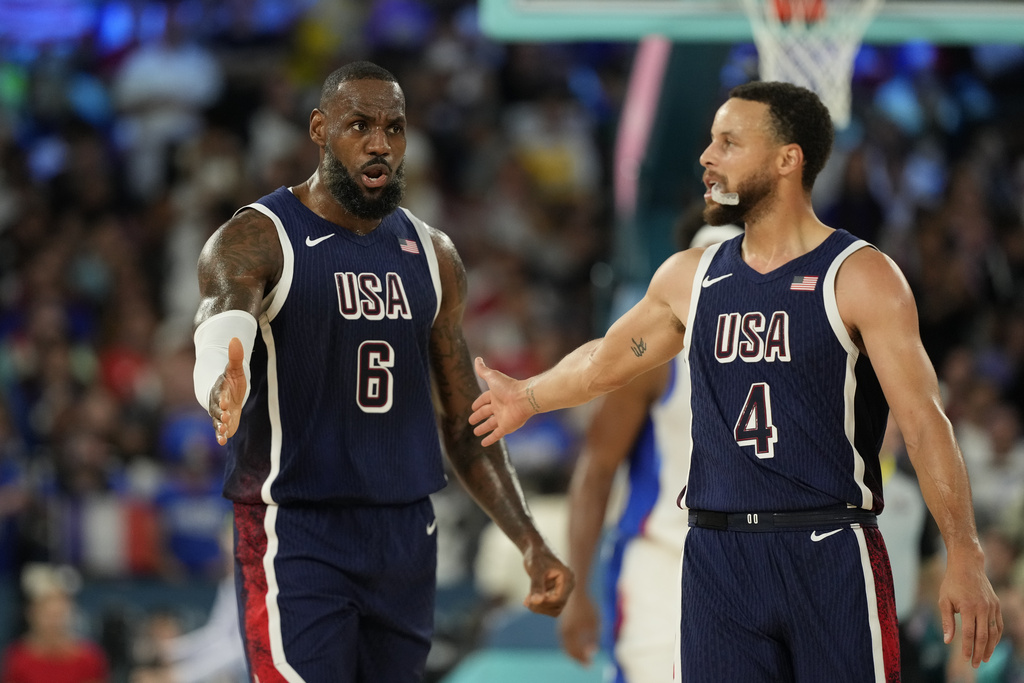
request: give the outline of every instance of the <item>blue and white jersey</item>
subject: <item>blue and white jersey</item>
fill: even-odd
[[[422,499],[445,485],[437,423],[431,400],[429,341],[442,296],[437,261],[427,226],[403,209],[390,213],[373,232],[362,237],[323,219],[302,204],[287,188],[281,188],[245,208],[257,210],[274,221],[284,254],[284,268],[279,282],[265,299],[251,361],[251,393],[244,407],[238,431],[230,441],[224,495],[240,503],[293,504],[347,503],[356,504],[400,504]]]
[[[673,647],[679,623],[679,561],[687,526],[687,512],[676,505],[685,483],[689,452],[687,379],[681,355],[668,362],[669,373],[663,394],[650,407],[647,420],[630,453],[628,463],[629,490],[626,504],[604,551],[607,557],[602,613],[602,644],[613,656],[607,681],[661,681],[671,670]]]
[[[838,312],[833,281],[840,266],[851,253],[870,245],[839,229],[815,249],[764,275],[750,268],[741,257],[742,236],[708,248],[701,259],[694,280],[684,351],[691,377],[692,451],[685,503],[690,508],[729,512],[785,511],[824,508],[843,504],[880,512],[883,504],[878,456],[889,409],[870,363],[851,339]]]
[[[669,361],[669,376],[662,394],[649,410],[649,416],[630,454],[628,462],[628,498],[616,526],[617,537],[629,539],[638,536],[643,536],[677,550],[681,549],[682,537],[687,527],[687,516],[677,503],[685,485],[689,454],[689,435],[686,430],[689,393],[684,365],[680,355]]]

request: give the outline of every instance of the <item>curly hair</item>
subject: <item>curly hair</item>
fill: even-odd
[[[782,144],[798,144],[804,152],[804,163],[802,185],[807,192],[811,190],[818,175],[825,165],[830,155],[834,138],[834,127],[828,110],[817,95],[809,89],[786,82],[766,82],[756,81],[732,88],[728,97],[765,103],[768,107],[774,134]]]
[[[388,70],[372,62],[366,61],[357,61],[345,65],[337,69],[327,76],[321,88],[319,107],[323,109],[330,98],[335,94],[342,83],[355,80],[377,80],[397,84],[397,78]]]

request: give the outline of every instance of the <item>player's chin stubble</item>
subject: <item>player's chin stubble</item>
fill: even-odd
[[[729,205],[714,203],[705,206],[703,217],[708,224],[715,226],[731,224],[742,225],[749,221],[755,213],[760,213],[759,207],[766,207],[775,190],[774,181],[766,170],[740,183],[736,190],[739,197],[739,204]]]

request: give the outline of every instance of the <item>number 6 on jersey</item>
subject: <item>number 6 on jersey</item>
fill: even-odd
[[[394,351],[392,346],[385,341],[377,340],[367,340],[360,344],[358,352],[357,402],[361,410],[367,413],[381,413],[388,412],[392,406],[393,396],[392,374],[389,369],[394,366]]]

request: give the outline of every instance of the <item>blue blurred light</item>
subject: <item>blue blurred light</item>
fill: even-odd
[[[95,25],[97,11],[93,3],[82,0],[35,0],[31,3],[13,0],[0,0],[0,38],[17,43],[47,44],[75,40],[89,33]]]
[[[862,44],[854,60],[853,80],[857,80],[866,79],[877,80],[883,77],[887,68],[883,53],[876,46],[867,44]]]
[[[164,35],[166,30],[168,18],[167,7],[158,4],[148,3],[144,7],[139,17],[138,40],[144,43],[152,42],[161,39]]]
[[[979,69],[985,76],[990,78],[997,77],[1013,70],[1024,64],[1024,45],[1014,44],[982,44],[972,47],[972,55],[975,63]]]
[[[993,96],[977,78],[969,74],[963,73],[957,75],[953,83],[954,89],[967,116],[974,120],[984,120],[992,117],[996,110],[996,102]]]
[[[112,117],[112,109],[109,97],[105,86],[99,79],[93,76],[84,74],[78,74],[73,78],[68,91],[68,99],[74,110],[85,120],[95,125],[102,125],[108,123]]]
[[[129,46],[134,39],[134,19],[131,7],[127,2],[115,0],[106,4],[99,10],[97,32],[97,48],[103,54],[117,52]]]
[[[934,44],[921,40],[904,43],[896,48],[896,62],[901,72],[905,70],[914,73],[933,70],[937,62],[938,50]]]
[[[906,76],[898,76],[879,86],[875,95],[874,104],[883,114],[907,133],[911,135],[919,134],[924,128],[924,115],[913,86]]]
[[[578,101],[593,115],[601,120],[610,114],[602,82],[600,78],[593,68],[585,65],[576,65],[571,70],[568,76],[568,87]]]

